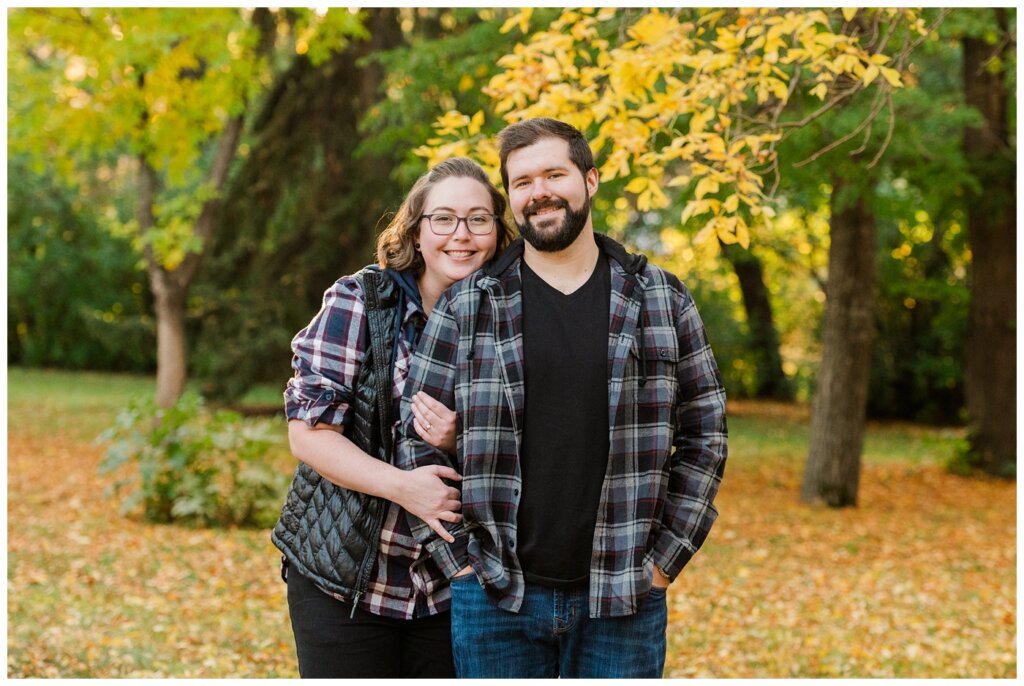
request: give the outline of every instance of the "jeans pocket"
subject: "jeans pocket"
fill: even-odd
[[[471,572],[460,576],[452,577],[449,581],[450,586],[453,587],[464,585],[470,580],[476,580],[476,576],[475,572]]]

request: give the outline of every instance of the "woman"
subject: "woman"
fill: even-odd
[[[412,353],[429,314],[445,289],[475,271],[511,240],[504,218],[505,200],[474,161],[456,157],[437,165],[415,183],[393,220],[378,238],[378,264],[338,280],[325,294],[322,309],[292,342],[294,375],[284,392],[291,450],[300,462],[272,539],[283,554],[283,572],[288,584],[288,603],[301,677],[452,677],[448,587],[431,582],[429,555],[423,557],[402,513],[403,507],[450,540],[442,522],[459,522],[459,491],[446,482],[462,478],[452,468],[436,466],[404,472],[391,465],[394,428]],[[412,405],[416,430],[431,445],[455,453],[455,413],[420,393]]]

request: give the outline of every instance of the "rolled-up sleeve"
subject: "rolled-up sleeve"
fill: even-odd
[[[292,343],[294,375],[289,381],[284,392],[285,413],[288,419],[300,419],[311,427],[321,423],[339,426],[347,424],[351,419],[351,403],[360,368],[364,359],[368,336],[363,295],[359,282],[351,276],[341,278],[325,292],[321,309],[306,327],[293,338]]]

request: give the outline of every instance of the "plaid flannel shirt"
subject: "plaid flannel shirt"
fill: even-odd
[[[362,288],[355,278],[346,275],[325,292],[322,307],[310,324],[296,335],[292,342],[294,375],[288,382],[284,395],[287,419],[300,419],[310,426],[323,423],[339,426],[350,424],[352,417],[351,402],[361,366],[369,343]],[[392,502],[385,514],[379,547],[368,587],[357,603],[359,608],[380,616],[407,619],[424,614],[434,614],[447,610],[450,596],[447,583],[432,564],[427,565],[426,573],[414,577],[409,570],[414,561],[422,557],[422,548],[411,533],[403,510]],[[393,417],[398,417],[398,406],[407,378],[416,338],[423,329],[426,319],[425,313],[410,298],[402,318],[402,325],[396,349],[392,388]],[[352,602],[322,588],[326,593],[346,602]]]
[[[595,237],[611,265],[611,292],[608,347],[610,448],[595,527],[589,585],[589,613],[592,618],[632,615],[651,588],[654,564],[673,579],[702,545],[718,513],[712,503],[723,475],[727,449],[724,386],[690,292],[677,278],[600,234]],[[500,608],[518,612],[524,598],[524,579],[516,554],[516,519],[522,480],[518,456],[522,435],[524,388],[520,261],[523,247],[520,239],[495,262],[451,288],[436,305],[419,344],[402,399],[397,464],[406,470],[433,463],[448,464],[462,473],[462,522],[449,528],[457,542],[448,544],[417,519],[409,516],[414,534],[448,578],[469,564]],[[420,440],[412,425],[411,396],[421,389],[457,411],[461,422],[456,461]]]

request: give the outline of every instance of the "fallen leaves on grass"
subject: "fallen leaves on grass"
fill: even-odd
[[[9,523],[8,548],[8,676],[13,677],[288,677],[297,676],[283,583],[279,575],[279,555],[264,530],[202,530],[145,524],[121,517],[117,502],[104,495],[105,485],[95,475],[101,449],[53,436],[46,440],[25,439],[12,432],[8,445]]]
[[[970,480],[952,476],[932,466],[864,465],[859,508],[840,510],[807,507],[798,502],[799,474],[796,468],[780,464],[758,467],[740,457],[738,468],[727,474],[718,501],[721,516],[704,548],[674,584],[670,598],[668,677],[1015,677],[1016,671],[1015,636],[1016,572],[1015,484],[992,480]]]
[[[733,453],[717,504],[722,514],[705,546],[670,589],[668,677],[785,677],[789,676],[912,677],[1015,677],[1015,484],[996,481],[961,479],[930,467],[890,463],[863,467],[860,508],[836,511],[799,504],[799,467],[781,460],[759,461],[757,456]],[[263,530],[205,530],[149,525],[122,518],[95,473],[101,450],[64,433],[20,432],[12,421],[8,449],[8,677],[295,677],[295,658],[277,552]]]

